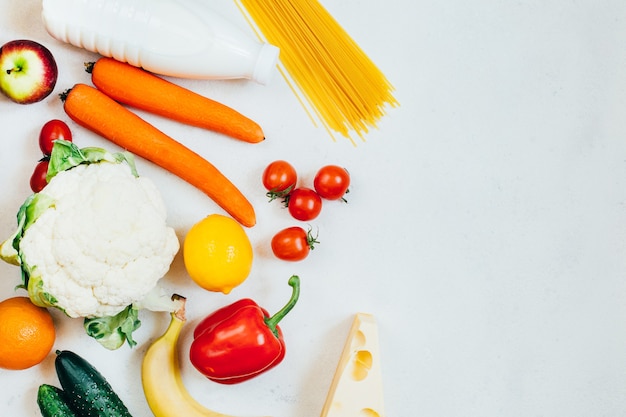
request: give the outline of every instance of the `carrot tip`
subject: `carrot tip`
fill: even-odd
[[[85,62],[84,64],[85,70],[86,72],[91,74],[92,73],[94,68],[95,62]]]
[[[71,89],[66,89],[66,90],[58,94],[58,95],[62,102],[65,102],[69,94],[72,89],[70,88]]]

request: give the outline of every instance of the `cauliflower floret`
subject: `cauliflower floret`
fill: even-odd
[[[134,303],[141,301],[167,272],[174,257],[179,249],[179,242],[174,230],[166,225],[166,210],[160,194],[152,181],[145,177],[136,177],[126,163],[101,162],[92,164],[83,164],[57,174],[41,193],[51,197],[53,204],[46,210],[25,230],[20,243],[22,261],[32,269],[31,278],[38,276],[41,280],[41,290],[55,299],[54,305],[71,317],[99,317],[115,315]]]

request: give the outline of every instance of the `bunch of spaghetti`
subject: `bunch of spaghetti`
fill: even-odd
[[[392,94],[394,89],[386,77],[350,36],[317,0],[237,0],[237,4],[252,26],[256,26],[268,42],[280,48],[280,61],[297,87],[302,93],[333,138],[332,130],[352,140],[350,132],[355,132],[363,140],[370,127],[376,127],[377,122],[384,115],[387,104],[394,107],[399,104]]]

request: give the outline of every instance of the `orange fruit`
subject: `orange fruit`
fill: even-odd
[[[52,317],[47,309],[34,305],[29,298],[20,296],[6,299],[0,303],[0,368],[15,370],[27,369],[43,361],[52,348],[56,337],[56,333]]]
[[[212,214],[193,225],[186,235],[183,247],[184,264],[188,273],[194,282],[206,290],[227,294],[235,287],[241,284],[247,278],[251,271],[253,260],[253,249],[250,241],[243,227],[236,221],[229,217],[217,214]]]

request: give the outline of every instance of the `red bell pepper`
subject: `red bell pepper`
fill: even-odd
[[[190,361],[196,369],[212,381],[224,384],[235,384],[252,378],[276,366],[283,360],[286,350],[282,332],[277,323],[292,309],[298,300],[300,289],[300,281],[298,276],[294,275],[287,281],[292,288],[292,294],[288,303],[270,318],[268,312],[251,299],[245,298],[217,310],[202,320],[194,330],[194,339],[190,348]]]

